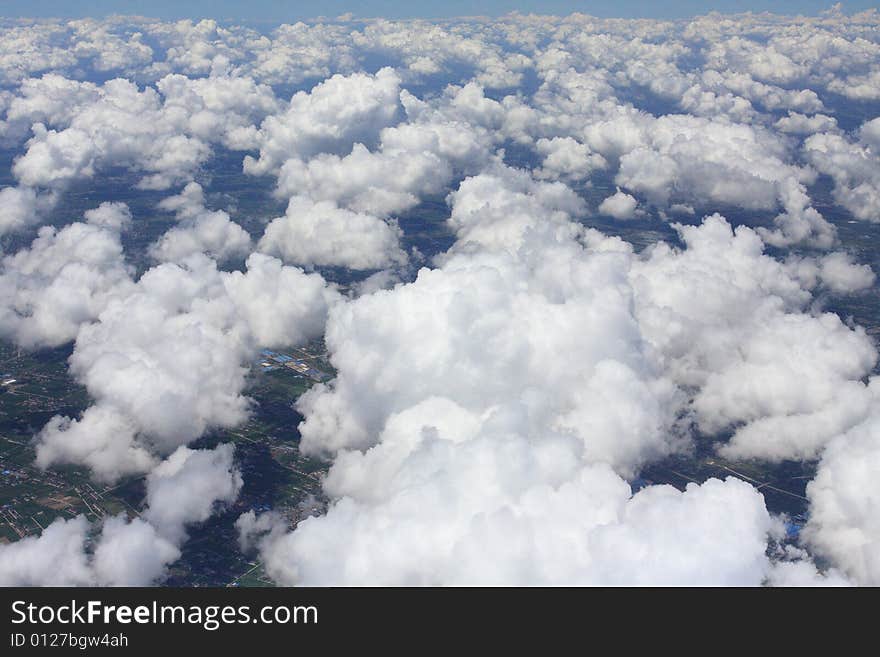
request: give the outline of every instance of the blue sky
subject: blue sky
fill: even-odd
[[[827,0],[722,0],[714,2],[695,0],[669,0],[665,3],[628,0],[446,0],[442,2],[427,0],[362,0],[358,2],[350,0],[209,0],[95,0],[1,0],[0,15],[8,17],[98,17],[110,14],[137,14],[166,19],[210,17],[243,21],[266,21],[279,22],[325,15],[330,17],[350,11],[359,16],[410,17],[438,17],[483,14],[498,15],[514,10],[553,14],[565,14],[578,11],[599,16],[678,18],[701,14],[714,10],[729,13],[751,10],[790,14],[816,14],[833,4]],[[844,11],[850,13],[878,6],[876,0],[851,0],[844,3]]]

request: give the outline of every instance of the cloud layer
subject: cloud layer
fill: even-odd
[[[602,20],[584,14],[433,21],[323,20],[258,30],[208,20],[167,23],[144,18],[67,21],[0,21],[0,139],[10,162],[0,196],[0,337],[29,350],[69,346],[69,374],[89,392],[89,406],[77,417],[55,416],[34,433],[37,466],[84,465],[98,482],[144,476],[147,494],[138,517],[58,519],[39,536],[0,546],[0,582],[23,584],[145,584],[161,581],[192,529],[238,496],[243,483],[230,446],[194,450],[187,446],[213,431],[242,425],[254,408],[244,391],[258,349],[325,340],[337,376],[297,398],[301,452],[327,461],[324,511],[289,527],[281,512],[239,516],[240,549],[257,551],[269,574],[281,584],[623,584],[812,585],[880,582],[880,543],[872,469],[879,456],[875,292],[871,231],[880,218],[880,13],[832,10],[817,17],[712,14],[681,22]],[[802,538],[792,542],[756,487],[740,478],[712,479],[686,487],[631,486],[644,467],[670,455],[691,456],[697,443],[727,459],[816,462]],[[131,181],[126,203],[88,195],[106,179]],[[259,203],[237,201],[266,189]],[[245,187],[225,186],[241,173]]]

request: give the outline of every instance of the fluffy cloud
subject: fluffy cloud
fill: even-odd
[[[381,269],[405,262],[406,256],[399,244],[400,231],[397,226],[369,214],[358,213],[339,207],[331,201],[314,202],[304,197],[295,197],[290,200],[285,215],[271,221],[259,243],[260,250],[294,264],[318,266],[339,266],[355,269]]]
[[[282,265],[279,261],[256,253],[247,260],[247,273],[218,271],[214,262],[198,255],[183,265],[163,264],[148,271],[126,296],[114,298],[93,323],[81,326],[70,360],[71,373],[86,386],[96,403],[80,419],[54,418],[41,433],[37,448],[39,461],[44,467],[61,462],[84,463],[100,478],[113,480],[122,474],[146,470],[152,463],[147,454],[166,454],[202,435],[208,428],[235,426],[247,417],[249,401],[242,395],[248,363],[258,347],[295,344],[320,334],[328,307],[338,296],[320,276]]]
[[[319,201],[333,201],[359,212],[385,216],[415,206],[422,195],[440,192],[452,176],[451,168],[445,161],[430,152],[386,151],[375,153],[369,151],[361,144],[355,144],[351,153],[344,157],[327,154],[318,156],[306,163],[296,159],[289,159],[279,171],[278,194],[284,196],[294,193],[300,193]]]
[[[42,227],[30,247],[3,258],[0,268],[0,333],[25,347],[56,346],[71,341],[76,335],[81,325],[94,320],[114,298],[124,294],[131,288],[130,273],[125,263],[119,232],[131,218],[126,205],[106,203],[85,213],[86,222],[77,222],[60,229]]]
[[[619,220],[631,219],[636,216],[637,200],[632,196],[623,192],[618,188],[616,193],[604,199],[598,208],[599,212],[613,217]]]
[[[21,133],[24,125],[33,131],[25,153],[17,159],[13,168],[15,176],[24,186],[61,188],[71,181],[94,176],[100,169],[122,166],[144,174],[139,186],[146,189],[166,189],[174,184],[189,181],[212,153],[211,144],[220,143],[231,148],[253,148],[257,143],[257,124],[267,115],[277,111],[277,102],[271,89],[252,80],[219,76],[198,80],[172,75],[143,90],[129,80],[117,78],[100,85],[59,80],[58,76],[48,76],[25,83],[23,97],[10,103],[5,122],[6,131],[14,136]]]
[[[814,134],[804,142],[804,150],[810,162],[820,171],[830,176],[834,181],[834,197],[837,202],[848,210],[857,219],[875,222],[880,221],[880,141],[877,136],[880,119],[875,119],[862,125],[860,142],[853,142],[840,135],[829,133]]]
[[[845,587],[852,586],[853,582],[835,568],[830,568],[823,572],[819,571],[814,563],[805,557],[807,552],[799,549],[794,549],[795,554],[793,559],[779,560],[773,563],[766,582],[767,586],[780,587]]]
[[[238,393],[243,386],[247,345],[226,316],[216,319],[200,311],[203,297],[222,294],[222,283],[216,270],[207,262],[198,260],[190,270],[174,266],[162,266],[149,271],[140,280],[136,291],[110,305],[99,317],[99,321],[81,328],[70,361],[72,374],[83,382],[97,401],[115,408],[136,419],[137,424],[166,450],[201,435],[210,426],[231,426],[244,420],[248,402]]]
[[[341,295],[318,274],[306,274],[302,269],[283,265],[278,259],[255,253],[246,260],[246,273],[235,271],[222,275],[224,288],[235,309],[237,316],[245,322],[247,331],[260,346],[281,347],[301,344],[322,334],[329,309],[341,300]]]
[[[233,445],[225,444],[213,450],[192,450],[185,447],[178,448],[170,457],[150,472],[147,478],[147,494],[146,501],[148,508],[143,517],[156,528],[159,534],[177,544],[186,538],[185,527],[188,523],[202,522],[211,516],[215,504],[234,502],[243,483],[240,473],[233,467]]]
[[[735,205],[749,209],[772,209],[781,204],[785,212],[777,217],[778,231],[763,231],[764,237],[777,245],[808,240],[819,246],[829,247],[834,241],[834,228],[811,206],[803,184],[809,180],[808,173],[786,163],[787,155],[784,143],[769,132],[754,127],[682,116],[665,116],[656,120],[651,129],[648,144],[628,152],[621,157],[619,170],[615,180],[620,186],[643,194],[653,203],[664,206],[672,199],[689,202],[706,201]]]
[[[39,537],[28,537],[10,544],[0,545],[0,581],[4,586],[87,585],[92,583],[92,576],[83,547],[89,525],[84,516],[78,516],[73,519],[67,520],[59,518],[46,528]]]
[[[36,436],[36,464],[43,469],[57,463],[74,463],[87,465],[96,479],[106,481],[113,481],[123,476],[147,472],[156,465],[156,460],[147,448],[137,442],[137,425],[123,413],[111,407],[98,405],[88,408],[78,420],[60,416],[53,417]]]
[[[872,409],[865,420],[829,444],[819,464],[815,479],[807,485],[807,493],[810,500],[810,518],[804,531],[807,542],[817,553],[830,559],[862,585],[875,586],[880,582],[880,525],[876,511],[880,493],[874,473],[880,463],[880,381],[876,377],[871,380],[869,387]]]
[[[2,127],[2,134],[7,140],[14,142],[25,137],[33,123],[39,122],[52,127],[62,127],[68,125],[83,108],[96,102],[100,97],[99,87],[93,83],[76,81],[57,74],[50,73],[37,78],[30,78],[22,81],[17,94],[9,101]]]
[[[539,182],[526,172],[512,169],[495,162],[479,175],[464,180],[456,191],[447,197],[453,208],[447,223],[459,239],[454,249],[469,244],[493,250],[515,249],[523,245],[530,234],[543,236],[554,235],[560,239],[571,236],[579,230],[570,222],[571,218],[586,213],[585,203],[568,187],[560,182]]]
[[[627,484],[605,467],[597,466],[578,472],[571,480],[556,487],[544,484],[522,490],[513,478],[501,489],[472,464],[475,456],[482,467],[506,468],[501,461],[517,453],[504,443],[457,450],[427,445],[422,449],[452,459],[437,470],[398,483],[406,488],[390,499],[366,503],[346,498],[336,503],[326,516],[305,519],[292,534],[274,530],[258,541],[269,574],[285,584],[352,585],[368,583],[383,585],[479,584],[490,585],[684,585],[759,585],[770,568],[766,554],[766,534],[773,526],[759,493],[740,480],[709,480],[701,486],[691,484],[684,493],[667,486],[650,487],[632,496]]]
[[[146,508],[139,518],[128,520],[121,516],[107,518],[103,523],[92,561],[95,577],[99,585],[145,586],[161,580],[168,565],[179,558],[181,545],[188,539],[186,527],[203,522],[213,515],[217,509],[235,501],[242,486],[242,478],[233,461],[234,450],[232,444],[222,444],[211,450],[192,450],[182,446],[151,471],[146,480]]]
[[[35,123],[26,153],[17,160],[13,168],[15,176],[23,185],[45,187],[60,187],[75,179],[92,177],[98,168],[112,165],[127,166],[146,174],[140,184],[146,188],[165,188],[177,181],[186,180],[210,154],[210,147],[206,143],[185,134],[185,114],[164,110],[160,96],[152,87],[140,92],[136,84],[117,78],[101,86],[99,99],[90,104],[83,105],[62,130],[50,129],[41,123]]]
[[[257,146],[257,124],[265,117],[277,113],[280,109],[280,104],[269,86],[255,83],[252,78],[215,75],[206,78],[192,79],[182,75],[170,75],[157,82],[157,88],[164,98],[163,110],[169,114],[185,116],[187,133],[208,142],[218,141],[231,148],[243,150]]]
[[[379,430],[388,414],[429,396],[446,397],[471,410],[480,412],[530,391],[536,426],[555,423],[566,432],[578,435],[577,427],[612,420],[594,417],[586,400],[594,390],[627,387],[640,398],[619,411],[628,437],[598,448],[610,461],[619,456],[623,467],[630,467],[629,450],[656,434],[662,398],[669,393],[660,382],[635,383],[648,368],[628,308],[630,298],[610,291],[600,295],[586,280],[615,280],[621,261],[611,256],[583,263],[584,271],[542,263],[543,251],[532,246],[525,263],[503,251],[474,257],[467,253],[449,258],[440,271],[423,269],[412,284],[365,297],[332,311],[326,338],[334,353],[334,363],[340,372],[332,391],[318,388],[300,400],[308,418],[302,429],[304,448],[362,446],[367,437]],[[484,233],[464,229],[464,222],[481,220],[494,227],[500,219],[509,225],[493,232],[492,246],[504,235],[517,245],[530,227],[514,223],[519,217],[549,220],[560,203],[577,203],[552,184],[535,185],[535,195],[524,194],[525,177],[513,173],[510,180],[481,176],[466,182],[455,196],[452,222],[461,225],[462,242],[474,243]],[[578,372],[554,366],[552,354],[565,346],[583,364]],[[495,198],[480,197],[487,208],[476,215],[467,213],[470,201],[488,187],[494,190]],[[598,332],[595,341],[579,343],[575,336],[591,330]],[[567,394],[544,399],[539,390],[568,390]],[[570,242],[560,247],[560,257],[573,258],[565,249],[579,248]],[[606,339],[606,333],[628,338]],[[425,351],[425,343],[437,346]]]
[[[153,469],[147,479],[147,505],[141,516],[130,519],[123,514],[108,517],[93,526],[81,515],[71,520],[57,519],[37,537],[30,537],[7,546],[0,546],[0,582],[4,585],[53,585],[146,586],[163,579],[168,565],[180,557],[180,547],[187,539],[186,527],[207,520],[217,508],[235,501],[242,484],[241,474],[233,464],[233,446],[225,443],[212,450],[192,450],[182,447]],[[94,534],[94,550],[86,551],[87,539]]]
[[[79,60],[89,62],[96,72],[121,71],[132,72],[152,61],[154,54],[153,48],[143,42],[143,34],[135,28],[119,30],[118,21],[100,21],[89,19],[82,19],[68,22],[68,27],[72,28],[75,45],[72,50]]]
[[[259,136],[260,154],[259,159],[245,158],[245,171],[256,174],[274,171],[292,157],[308,157],[321,152],[347,152],[355,142],[371,143],[382,128],[393,123],[399,114],[400,77],[390,68],[383,68],[374,75],[358,74],[347,76],[336,75],[321,83],[309,92],[299,92],[292,97],[288,106],[282,114],[270,116],[262,123]]]
[[[326,515],[303,520],[291,534],[276,520],[246,517],[239,525],[245,542],[256,542],[272,576],[287,584],[590,583],[795,583],[826,581],[804,558],[777,570],[766,556],[771,537],[779,532],[757,492],[741,480],[711,481],[683,492],[651,486],[633,496],[623,478],[649,459],[679,447],[675,409],[685,409],[688,389],[696,421],[709,433],[737,426],[726,452],[773,458],[812,458],[836,434],[861,421],[868,407],[862,378],[876,361],[876,352],[863,331],[847,328],[835,315],[805,312],[811,297],[794,267],[766,256],[758,233],[710,216],[698,227],[677,227],[687,248],[679,250],[660,244],[637,257],[626,244],[577,227],[563,208],[578,209],[560,185],[530,182],[527,174],[499,167],[493,173],[466,180],[450,199],[458,242],[434,270],[423,269],[412,283],[366,295],[331,310],[326,337],[338,378],[300,397],[302,450],[335,455],[323,488],[332,501]],[[710,562],[673,559],[695,544],[714,554]],[[736,509],[735,539],[718,526],[724,507]],[[725,548],[703,543],[727,535]]]
[[[0,75],[6,84],[14,83],[32,74],[52,70],[64,70],[76,63],[76,58],[59,37],[66,32],[64,26],[54,21],[19,25],[5,25],[0,34],[1,55],[0,60]]]
[[[600,565],[630,543],[635,565],[643,532],[640,500],[677,510],[720,486],[728,502],[747,507],[749,547],[705,581],[762,581],[764,539],[771,522],[758,495],[738,482],[710,484],[682,495],[676,491],[639,493],[629,509],[629,487],[607,464],[627,474],[649,457],[675,448],[667,442],[673,420],[674,388],[655,373],[631,310],[633,300],[625,285],[628,254],[609,244],[593,253],[577,243],[573,226],[561,233],[567,215],[557,207],[567,201],[563,190],[549,184],[528,183],[525,174],[500,169],[494,178],[468,180],[453,198],[453,223],[472,225],[461,241],[482,248],[450,256],[439,270],[422,270],[413,283],[360,298],[332,310],[326,336],[339,377],[328,387],[319,386],[300,399],[302,450],[336,453],[324,490],[336,501],[325,516],[304,521],[291,535],[274,530],[259,545],[273,575],[286,583],[520,583],[601,582],[611,569]],[[515,217],[500,234],[508,239],[480,241],[474,224],[496,224],[499,217]],[[527,217],[542,221],[544,240],[523,241],[534,230]],[[592,557],[593,532],[607,533],[607,542]],[[572,557],[561,562],[548,557],[564,544]],[[635,570],[622,569],[619,581],[638,581]],[[553,355],[562,352],[578,367],[562,366]],[[347,553],[327,549],[336,539],[347,543]],[[645,581],[662,582],[660,570],[642,575]],[[697,570],[675,575],[696,582]],[[480,197],[484,208],[467,210]]]
[[[780,131],[786,133],[807,135],[816,133],[833,131],[837,126],[837,122],[835,118],[822,114],[816,114],[811,116],[789,111],[787,116],[779,119],[774,125]]]
[[[154,526],[138,518],[129,521],[122,515],[107,518],[103,523],[100,539],[95,547],[93,561],[95,583],[102,586],[147,586],[162,578],[167,566],[180,557],[180,551],[178,547],[158,534]]]
[[[536,151],[544,157],[541,169],[536,173],[537,177],[546,179],[565,178],[575,180],[587,178],[593,170],[607,168],[607,162],[602,156],[592,152],[587,145],[570,137],[555,137],[552,139],[542,138],[536,141]]]
[[[205,207],[204,193],[200,184],[191,181],[183,190],[180,195],[170,197],[159,203],[160,209],[175,211],[180,224],[166,232],[159,240],[150,247],[150,254],[156,261],[181,263],[191,256],[198,254],[206,254],[221,263],[236,258],[241,258],[251,251],[251,239],[247,232],[232,220],[224,210],[212,211]]]
[[[791,257],[787,258],[786,263],[804,283],[806,287],[813,288],[820,284],[824,286],[833,293],[844,294],[858,292],[869,288],[874,284],[876,277],[870,266],[856,263],[850,254],[843,252],[835,252],[816,258],[809,258]]]
[[[57,200],[57,195],[52,193],[44,194],[39,194],[31,187],[5,187],[0,192],[0,236],[10,233],[17,232],[34,224],[40,223],[44,214],[52,209]]]
[[[347,155],[324,153],[307,160],[291,157],[279,168],[276,194],[280,196],[304,195],[316,200],[330,200],[357,212],[386,216],[409,209],[426,196],[440,193],[459,175],[474,171],[489,161],[491,149],[499,137],[490,131],[504,111],[497,102],[486,98],[482,88],[472,83],[462,87],[447,87],[438,107],[433,107],[404,91],[399,95],[409,121],[381,129],[377,149],[371,151],[362,143],[355,143]]]
[[[634,269],[638,315],[644,331],[663,361],[663,368],[681,385],[699,387],[692,404],[701,428],[709,434],[732,428],[735,435],[723,449],[725,455],[775,459],[815,457],[826,442],[862,418],[866,410],[866,389],[860,380],[872,370],[878,354],[862,328],[850,329],[834,314],[812,314],[806,310],[810,297],[796,271],[762,253],[763,245],[758,235],[748,227],[733,229],[718,215],[706,219],[700,227],[677,227],[688,248],[677,254],[662,243],[650,249]]]

